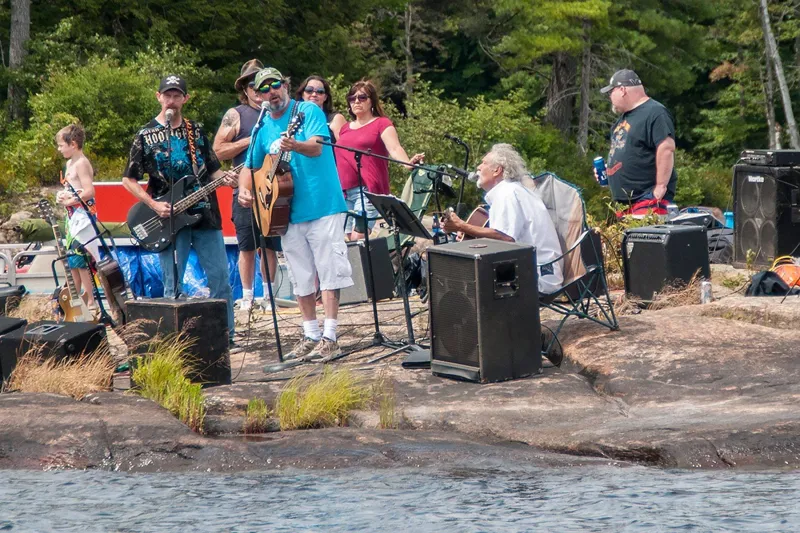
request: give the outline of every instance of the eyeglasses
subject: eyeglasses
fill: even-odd
[[[321,95],[326,94],[326,90],[323,88],[315,88],[308,86],[307,85],[304,89],[305,94],[310,94],[315,93],[319,95]]]
[[[347,101],[351,103],[356,101],[357,100],[360,102],[364,102],[370,99],[371,98],[367,95],[363,94],[360,94],[356,95],[351,95],[347,97]]]
[[[283,80],[277,80],[265,85],[258,89],[259,92],[263,93],[267,93],[271,90],[273,89],[277,90],[281,88],[283,84]]]

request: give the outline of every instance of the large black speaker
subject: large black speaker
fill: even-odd
[[[228,347],[227,302],[221,299],[182,299],[158,298],[154,299],[131,300],[126,303],[128,322],[140,321],[138,328],[149,338],[183,332],[187,338],[194,341],[189,353],[194,357],[193,372],[188,376],[191,381],[204,384],[231,384],[231,371]],[[148,347],[143,345],[134,350],[141,354]]]
[[[710,270],[707,239],[705,227],[692,225],[657,225],[626,230],[622,244],[625,292],[646,302],[654,300],[656,295],[669,285],[674,285],[678,282],[688,283],[699,270],[699,276],[710,279]]]
[[[432,359],[431,366],[433,374],[481,382],[494,382],[522,377],[542,372],[541,339],[535,251],[532,247],[488,239],[478,239],[428,248],[428,277]]]
[[[800,186],[800,167],[775,167],[739,164],[734,166],[734,218],[735,224],[733,265],[743,267],[748,264],[748,252],[751,257],[750,264],[758,266],[770,266],[776,257],[791,254],[800,243],[800,207],[798,207],[798,190]]]
[[[342,289],[340,296],[340,304],[364,303],[373,296],[370,287],[369,263],[370,259],[367,255],[367,249],[365,239],[347,243],[348,249],[348,256],[352,269],[353,286]],[[394,274],[386,238],[370,239],[370,244],[372,267],[375,273],[375,290],[377,294],[377,301],[393,298]]]
[[[106,337],[105,325],[85,323],[42,321],[33,323],[25,327],[15,329],[0,336],[0,364],[2,368],[3,380],[7,380],[16,365],[17,359],[33,348],[38,349],[43,357],[52,358],[59,360],[93,352]]]

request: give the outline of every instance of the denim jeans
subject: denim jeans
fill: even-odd
[[[211,298],[223,299],[227,301],[228,336],[232,340],[234,332],[234,323],[232,289],[230,285],[227,258],[224,242],[221,230],[214,230],[206,229],[196,230],[190,227],[186,227],[178,232],[176,239],[176,244],[178,259],[178,279],[182,281],[178,289],[179,293],[184,293],[182,282],[189,255],[190,247],[193,247],[198,257],[200,265],[205,273],[207,278]],[[174,297],[173,264],[173,250],[172,247],[159,253],[159,260],[163,275],[165,297]]]
[[[361,214],[366,211],[368,222],[368,227],[372,229],[380,215],[377,210],[365,195],[363,198],[364,203],[362,206],[362,201],[361,188],[367,193],[367,189],[362,187],[354,187],[344,191],[346,203],[348,210]],[[367,233],[364,229],[363,218],[356,218],[349,214],[348,215],[345,222],[345,234],[351,233],[354,228],[360,233]]]

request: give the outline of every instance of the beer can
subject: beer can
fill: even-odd
[[[608,180],[605,161],[603,157],[599,156],[593,159],[593,165],[596,171],[598,183],[602,186],[608,186]]]
[[[712,285],[710,281],[705,280],[700,283],[700,300],[702,304],[709,303],[713,301]]]

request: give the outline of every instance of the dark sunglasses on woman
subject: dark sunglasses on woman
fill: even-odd
[[[369,96],[364,94],[359,94],[357,95],[351,95],[347,97],[347,101],[352,103],[353,102],[357,100],[360,102],[364,102],[368,100],[369,100]]]
[[[320,95],[326,94],[326,90],[323,88],[315,88],[308,86],[304,87],[304,92],[308,94],[316,93]]]

